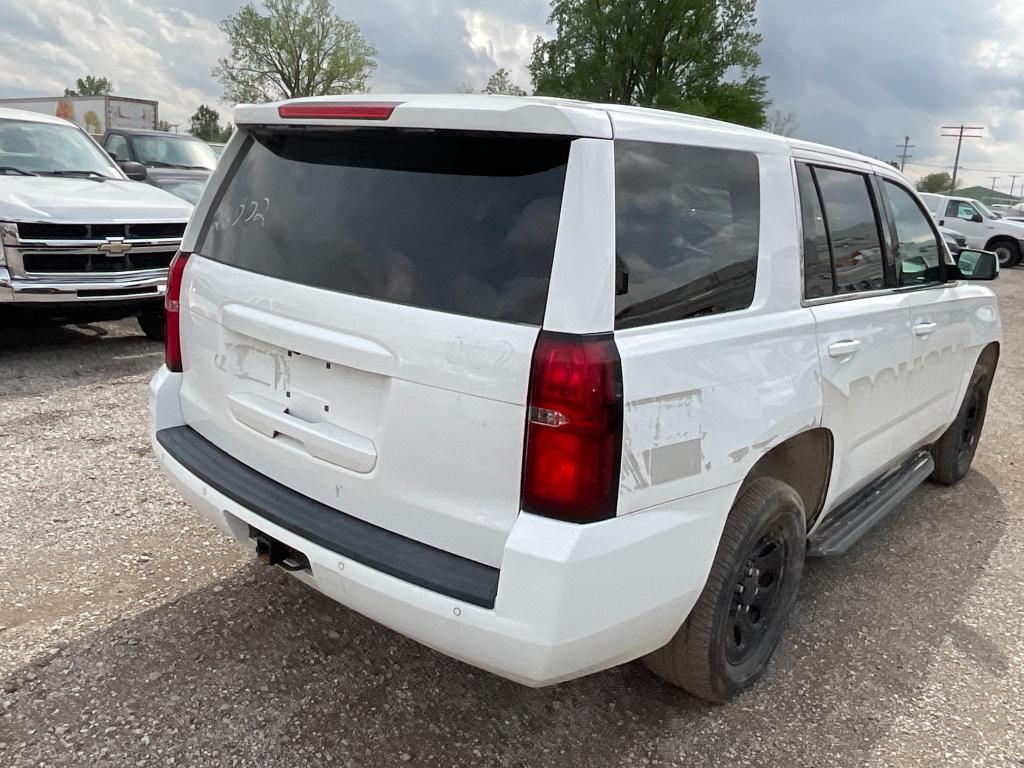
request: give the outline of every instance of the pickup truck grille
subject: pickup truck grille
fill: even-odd
[[[63,224],[41,223],[22,223],[17,226],[21,240],[43,240],[47,241],[62,240],[103,240],[114,237],[119,237],[127,240],[163,238],[182,238],[186,223],[124,224]]]
[[[45,252],[26,252],[22,254],[25,273],[88,273],[121,272],[137,270],[167,268],[175,253],[175,249],[159,251],[130,253],[124,255],[110,256],[98,253],[64,252],[57,250]]]
[[[0,230],[10,272],[16,276],[48,275],[93,276],[149,270],[166,270],[178,247],[186,226],[186,222],[110,224],[71,224],[44,223],[19,223],[15,226],[3,225]]]

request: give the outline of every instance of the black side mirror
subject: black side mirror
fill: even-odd
[[[993,280],[997,278],[999,273],[998,258],[994,252],[966,249],[959,254],[958,261],[959,278],[965,280]]]
[[[982,223],[984,219],[983,218],[981,214],[977,213],[976,213],[972,216],[971,221],[974,223]]]
[[[119,166],[129,179],[136,181],[143,181],[148,177],[148,172],[145,166],[140,163],[132,161],[123,161],[118,163]]]
[[[117,154],[118,153],[107,150],[107,152],[111,159],[117,162],[118,158]]]

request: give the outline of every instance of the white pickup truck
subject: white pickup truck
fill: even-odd
[[[920,198],[890,166],[858,155],[704,119],[640,108],[535,98],[409,95],[363,101],[340,96],[237,108],[237,130],[207,187],[168,275],[166,363],[151,382],[154,453],[188,501],[247,548],[344,604],[454,657],[530,685],[556,683],[643,656],[658,675],[706,699],[722,702],[758,680],[780,640],[807,555],[841,554],[927,478],[952,485],[969,470],[981,433],[1002,332],[995,294],[981,282],[998,276],[994,254],[965,250],[954,264]]]
[[[947,227],[958,231],[966,237],[967,247],[971,249],[982,249],[995,252],[1001,267],[1012,267],[1019,264],[1024,253],[1024,223],[1003,218],[979,201],[969,198],[927,193],[920,195],[934,215],[940,227]]]
[[[147,337],[160,339],[164,333],[162,302],[166,286],[167,268],[180,243],[193,206],[164,190],[131,180],[85,131],[62,119],[36,113],[0,108],[0,315],[8,317],[17,312],[38,312],[76,322],[136,316]]]

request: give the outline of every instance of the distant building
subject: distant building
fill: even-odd
[[[980,201],[988,205],[993,204],[1014,204],[1020,202],[1020,196],[1012,196],[1006,193],[979,186],[974,186],[956,190],[955,196],[965,197]]]

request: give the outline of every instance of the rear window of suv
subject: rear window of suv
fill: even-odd
[[[375,299],[499,321],[541,325],[545,310],[570,144],[570,138],[457,132],[266,130],[252,132],[217,196],[196,250],[201,256],[279,279]]]

